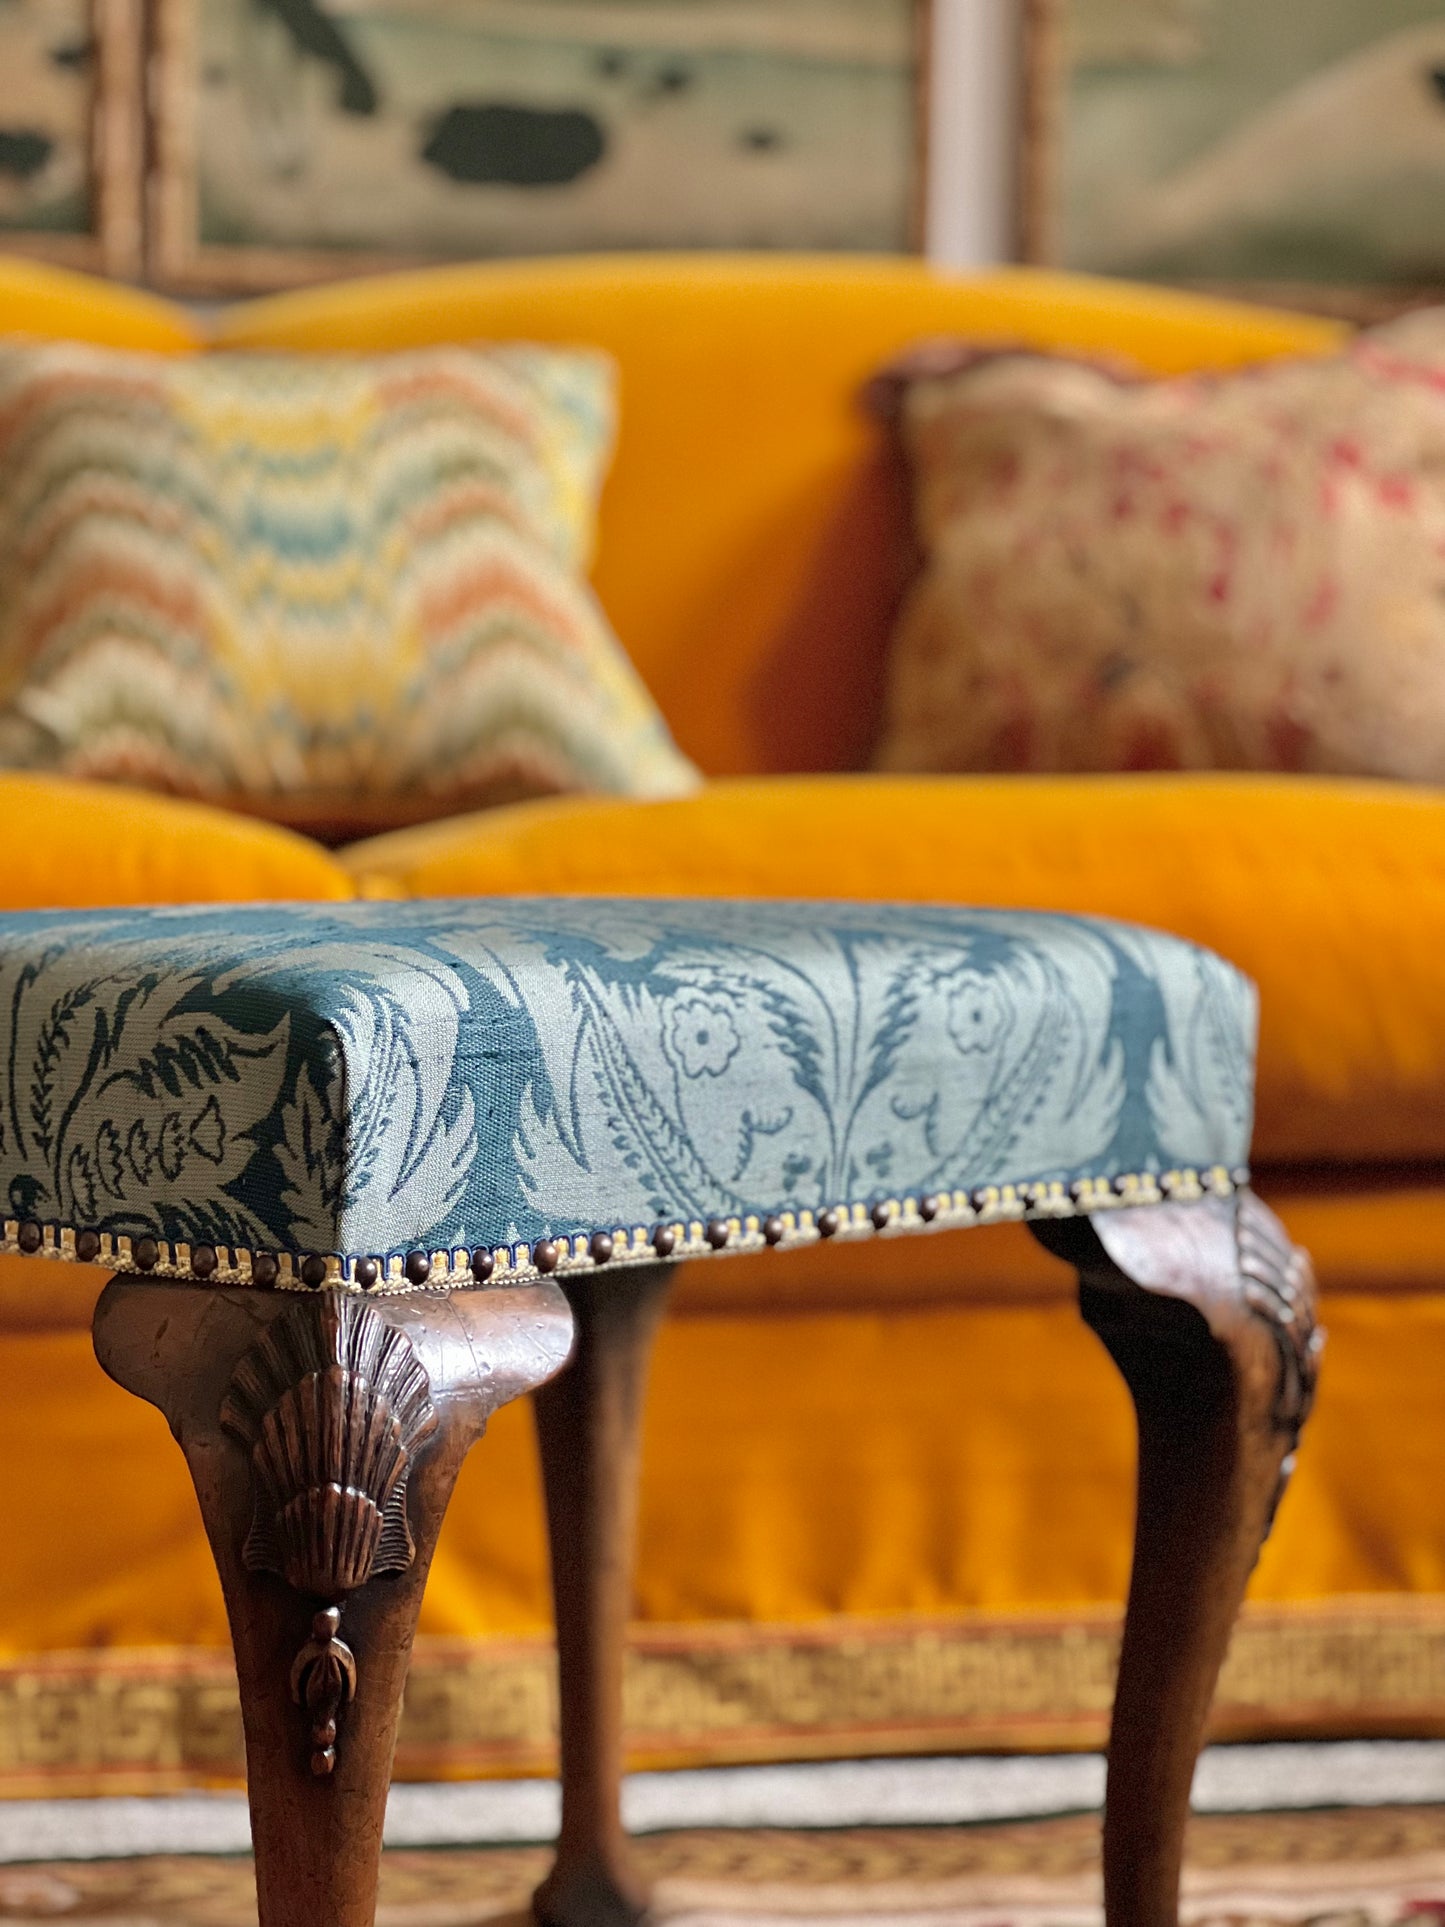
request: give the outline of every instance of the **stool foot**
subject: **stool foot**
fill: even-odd
[[[673,1268],[661,1263],[588,1278],[567,1292],[577,1326],[577,1344],[570,1367],[539,1392],[534,1402],[547,1504],[559,1665],[562,1814],[555,1866],[534,1897],[534,1914],[543,1927],[635,1927],[647,1912],[647,1889],[631,1865],[620,1813],[623,1665],[634,1561],[641,1413],[648,1361]]]
[[[1311,1402],[1320,1345],[1309,1264],[1265,1206],[1247,1191],[1234,1199],[1121,1210],[1070,1223],[1035,1227],[1042,1243],[1079,1269],[1083,1314],[1118,1363],[1135,1401],[1139,1434],[1138,1503],[1134,1558],[1110,1741],[1104,1836],[1105,1907],[1108,1927],[1175,1927],[1191,1782],[1214,1688],[1250,1572],[1268,1533]]]
[[[625,1852],[611,1864],[586,1864],[573,1852],[564,1860],[560,1853],[557,1865],[533,1895],[532,1912],[538,1927],[637,1927],[648,1918],[649,1900],[646,1884],[636,1875]]]
[[[113,1379],[162,1410],[187,1458],[226,1600],[240,1684],[261,1927],[372,1927],[383,1821],[401,1699],[421,1597],[439,1529],[462,1460],[495,1408],[539,1384],[565,1362],[572,1336],[569,1309],[555,1286],[371,1298],[335,1291],[277,1293],[116,1279],[103,1292],[93,1323],[97,1357]]]

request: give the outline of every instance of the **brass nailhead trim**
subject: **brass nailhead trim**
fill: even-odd
[[[795,1245],[829,1238],[906,1233],[1027,1219],[1064,1219],[1111,1209],[1230,1196],[1249,1179],[1247,1171],[1218,1168],[1078,1180],[1067,1188],[1058,1180],[893,1198],[739,1218],[682,1221],[539,1239],[535,1243],[350,1257],[281,1253],[168,1241],[11,1219],[0,1220],[0,1250],[100,1265],[108,1269],[264,1289],[449,1290],[473,1285],[522,1283],[560,1271]]]

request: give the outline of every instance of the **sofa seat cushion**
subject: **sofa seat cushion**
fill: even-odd
[[[357,846],[342,855],[362,889],[423,896],[532,891],[846,896],[956,902],[1121,917],[1183,935],[1228,957],[1257,982],[1263,1000],[1254,1153],[1255,1164],[1430,1160],[1445,1154],[1445,795],[1386,784],[1242,775],[1086,777],[807,778],[719,784],[686,803],[646,806],[548,804],[446,823]]]
[[[0,772],[0,819],[6,831],[0,899],[7,911],[237,901],[337,901],[355,895],[350,876],[316,842],[288,830],[206,805],[110,785],[102,786],[50,776]]]
[[[1230,1191],[1248,1156],[1255,1015],[1253,988],[1230,965],[1180,940],[1100,921],[925,907],[544,898],[0,916],[0,1059],[9,1064],[0,1147],[4,1248],[216,1283],[415,1288],[857,1235],[862,1237]]]

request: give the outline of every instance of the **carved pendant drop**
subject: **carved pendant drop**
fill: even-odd
[[[312,1620],[312,1636],[297,1655],[290,1677],[292,1701],[305,1707],[311,1719],[312,1771],[319,1777],[331,1774],[335,1764],[336,1720],[341,1704],[355,1696],[356,1662],[350,1647],[339,1636],[341,1608],[334,1606],[319,1610]]]
[[[255,1511],[242,1556],[248,1570],[279,1573],[294,1590],[323,1602],[292,1670],[292,1695],[311,1715],[312,1771],[328,1775],[335,1765],[336,1715],[356,1689],[355,1655],[339,1635],[342,1601],[377,1575],[405,1571],[415,1555],[406,1509],[407,1483],[419,1446],[437,1426],[429,1380],[406,1335],[350,1293],[327,1291],[296,1297],[237,1365],[221,1408],[221,1424],[250,1453]]]

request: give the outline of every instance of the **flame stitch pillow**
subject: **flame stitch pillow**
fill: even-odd
[[[436,349],[376,357],[233,354],[170,358],[16,341],[0,344],[0,764],[129,782],[231,804],[336,837],[514,797],[585,788],[639,796],[677,795],[697,782],[582,578],[613,425],[611,365],[601,355],[524,346]]]
[[[1181,768],[1310,771],[1445,783],[1445,309],[1422,312],[1360,336],[1338,357],[1266,364],[1233,375],[1141,382],[1106,368],[1021,352],[945,356],[935,343],[888,377],[880,393],[898,395],[925,561],[892,640],[886,715],[874,765],[889,771],[1113,771]]]

